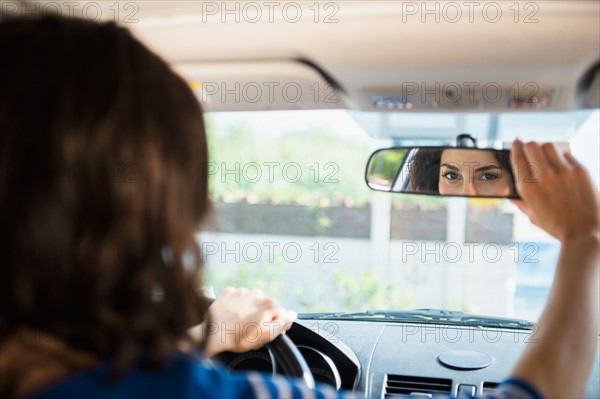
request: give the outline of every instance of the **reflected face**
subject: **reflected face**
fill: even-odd
[[[496,196],[500,197],[509,196],[514,193],[514,185],[511,175],[496,158],[493,151],[465,149],[447,149],[442,152],[438,188],[440,194],[447,195],[482,196]]]

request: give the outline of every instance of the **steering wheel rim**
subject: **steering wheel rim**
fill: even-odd
[[[312,390],[315,386],[315,381],[308,365],[298,349],[291,339],[284,333],[282,333],[266,346],[273,356],[277,365],[281,367],[282,371],[287,375],[293,377],[303,380],[307,386]]]

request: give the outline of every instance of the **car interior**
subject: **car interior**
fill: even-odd
[[[528,342],[535,342],[538,318],[548,295],[560,244],[528,221],[507,198],[517,198],[513,185],[500,186],[501,176],[515,177],[496,164],[507,158],[512,140],[551,141],[579,156],[598,188],[600,148],[600,3],[596,1],[424,1],[358,1],[240,2],[195,1],[77,2],[3,2],[2,14],[57,11],[100,21],[116,20],[167,61],[188,82],[205,112],[210,152],[209,171],[214,215],[197,235],[207,269],[203,293],[214,295],[227,286],[259,288],[299,313],[299,319],[284,337],[256,351],[220,354],[213,360],[231,371],[255,371],[296,376],[368,397],[392,397],[397,394],[438,395],[482,395],[492,392],[507,377]],[[497,168],[472,171],[488,192],[455,188],[461,163],[478,154]],[[434,185],[428,190],[413,179],[418,154],[440,154],[433,169]],[[600,398],[600,362],[598,352],[585,397]]]

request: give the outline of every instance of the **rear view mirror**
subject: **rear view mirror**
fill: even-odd
[[[403,147],[379,150],[372,154],[367,165],[366,180],[369,187],[374,190],[398,193],[426,194],[431,195],[500,198],[518,198],[515,187],[515,181],[510,162],[510,150],[504,150],[449,147]]]

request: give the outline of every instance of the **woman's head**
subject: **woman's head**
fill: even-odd
[[[112,23],[98,24],[90,22],[49,17],[41,19],[8,20],[0,24],[0,74],[3,78],[0,100],[0,250],[4,265],[0,269],[0,308],[6,333],[24,326],[45,331],[76,347],[102,356],[130,357],[143,348],[151,359],[161,360],[185,334],[188,327],[202,319],[206,306],[195,294],[202,261],[193,237],[209,208],[207,181],[207,147],[200,105],[182,78],[176,75],[165,62],[132,37],[128,31]],[[163,293],[161,300],[152,297],[157,290]]]
[[[514,180],[509,155],[507,151],[464,149],[447,149],[442,152],[440,159],[440,163],[438,189],[440,194],[449,195],[480,196],[496,197],[515,196]]]
[[[510,157],[508,151],[485,150],[452,148],[445,149],[433,147],[418,149],[410,161],[410,189],[415,192],[432,194],[478,196],[514,196],[515,192],[513,172],[510,163]]]

